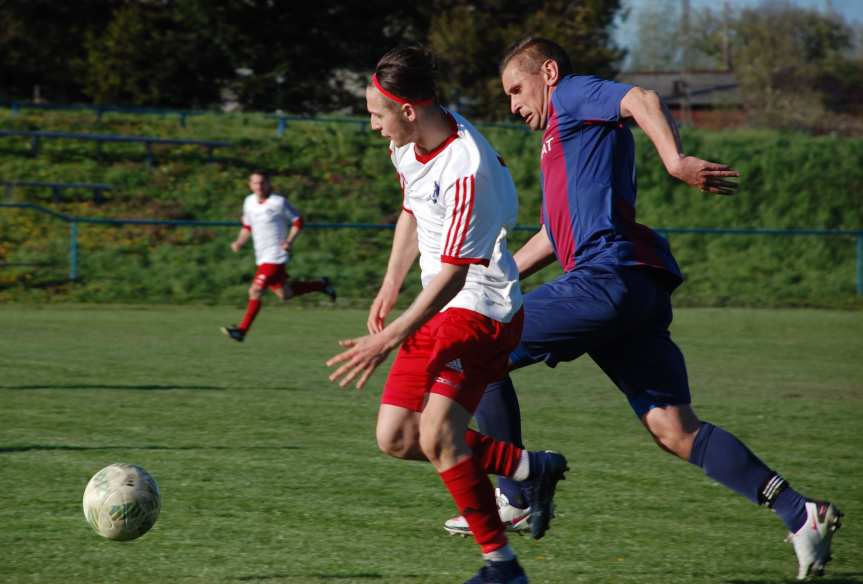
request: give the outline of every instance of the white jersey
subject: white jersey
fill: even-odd
[[[287,263],[289,256],[282,246],[288,235],[288,225],[301,222],[301,214],[285,198],[272,192],[263,202],[259,202],[255,194],[248,195],[243,202],[242,226],[251,230],[257,264],[272,263],[276,264]]]
[[[414,215],[417,225],[422,285],[426,286],[440,271],[442,263],[470,264],[465,286],[442,310],[454,307],[469,309],[504,323],[508,323],[523,305],[517,267],[507,247],[507,236],[517,220],[518,202],[514,183],[502,159],[481,134],[461,116],[449,113],[453,133],[441,146],[427,155],[417,154],[413,142],[397,149],[391,142],[391,158],[400,178],[404,194],[403,209]]]

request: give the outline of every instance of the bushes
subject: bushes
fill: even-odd
[[[58,210],[78,215],[238,220],[249,169],[261,166],[274,172],[274,185],[303,211],[308,222],[389,223],[399,214],[401,194],[382,139],[351,124],[292,123],[283,137],[275,138],[275,118],[257,114],[194,116],[183,129],[175,120],[113,115],[97,120],[95,114],[29,113],[12,117],[0,112],[0,123],[10,126],[63,129],[228,140],[236,144],[211,165],[200,151],[175,149],[161,153],[159,164],[149,169],[143,164],[144,152],[106,146],[98,159],[91,144],[50,141],[39,158],[29,158],[26,145],[7,139],[0,141],[0,176],[9,179],[106,182],[115,185],[108,204],[63,203]],[[235,228],[185,229],[81,225],[79,243],[82,282],[74,285],[59,284],[67,272],[68,229],[57,221],[27,211],[0,210],[0,259],[10,264],[49,263],[48,267],[6,266],[0,269],[0,300],[77,300],[93,302],[242,302],[254,267],[250,247],[238,256],[228,250]],[[863,140],[748,131],[715,133],[690,131],[682,137],[688,153],[729,164],[742,172],[740,193],[734,197],[708,196],[668,178],[648,140],[638,132],[639,221],[655,227],[715,227],[863,229]],[[862,306],[855,294],[854,239],[844,238],[671,235],[671,245],[688,279],[675,295],[679,304],[775,306]],[[289,272],[297,277],[331,276],[342,297],[366,304],[378,287],[390,248],[391,231],[308,229],[300,239]],[[521,196],[520,223],[536,226],[540,204],[538,170],[539,136],[516,129],[490,128],[485,133],[505,158]],[[553,267],[525,282],[527,288],[558,274]],[[403,297],[411,297],[419,285],[414,275]],[[513,236],[513,248],[530,236],[521,231]]]

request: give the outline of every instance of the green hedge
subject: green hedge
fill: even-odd
[[[158,164],[147,168],[143,145],[105,145],[100,153],[92,142],[46,141],[38,158],[30,157],[27,139],[0,138],[0,176],[5,180],[51,180],[61,182],[103,182],[115,185],[106,204],[95,206],[87,192],[67,193],[68,201],[57,205],[36,189],[16,189],[15,198],[44,204],[72,214],[97,216],[237,220],[246,190],[247,173],[259,166],[275,172],[275,186],[301,209],[309,222],[391,223],[399,213],[401,195],[382,138],[353,124],[295,122],[281,138],[275,135],[276,119],[262,114],[216,114],[191,117],[184,129],[175,120],[108,114],[100,120],[90,113],[25,112],[14,116],[0,111],[1,127],[230,140],[235,147],[217,153],[218,163],[208,165],[204,151],[191,147],[155,149]],[[68,267],[68,226],[30,211],[2,209],[0,221],[0,300],[241,303],[254,268],[250,248],[238,256],[227,248],[235,233],[233,228],[110,227],[82,224],[79,234],[80,282],[64,282]],[[750,131],[707,132],[689,131],[682,136],[688,153],[729,164],[742,172],[740,194],[731,198],[700,193],[668,178],[649,142],[638,131],[639,221],[655,227],[785,228],[863,229],[863,140]],[[850,238],[672,235],[669,241],[688,279],[675,295],[677,304],[707,305],[862,307],[855,293],[855,240]],[[307,230],[299,242],[289,271],[298,278],[328,275],[337,283],[342,298],[363,304],[374,294],[386,264],[391,231]],[[520,223],[535,225],[539,213],[538,136],[515,128],[485,128],[488,137],[505,158],[520,191],[521,203]],[[527,288],[557,275],[557,269],[550,268],[526,282]],[[518,233],[513,245],[523,242],[529,234]],[[417,290],[414,276],[405,297]]]

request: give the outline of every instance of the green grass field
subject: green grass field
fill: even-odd
[[[440,526],[455,509],[430,465],[392,460],[377,451],[374,439],[375,414],[384,371],[378,372],[365,392],[343,391],[328,383],[324,360],[337,350],[336,340],[363,331],[365,311],[266,306],[245,344],[231,343],[218,332],[219,325],[238,320],[241,310],[229,307],[1,306],[0,314],[0,583],[37,583],[460,583],[479,567],[478,551],[472,541],[447,536]],[[792,580],[797,566],[779,519],[708,480],[699,470],[660,451],[646,435],[619,394],[587,358],[552,370],[540,365],[517,373],[528,448],[557,448],[568,455],[573,470],[558,491],[558,515],[542,542],[516,537],[513,543],[533,583],[765,583]],[[863,312],[691,309],[678,311],[673,331],[687,358],[696,407],[701,417],[733,431],[797,488],[813,497],[831,497],[846,513],[826,583],[863,582]],[[163,512],[152,532],[131,543],[111,542],[94,535],[82,516],[81,494],[91,474],[115,460],[143,465],[160,482]]]

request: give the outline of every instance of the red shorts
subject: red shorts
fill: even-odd
[[[284,263],[277,264],[269,263],[262,263],[257,266],[257,270],[252,283],[259,288],[264,288],[279,289],[284,287],[288,277]]]
[[[486,385],[502,378],[508,372],[509,354],[519,343],[523,324],[523,310],[519,311],[510,323],[501,323],[469,309],[451,308],[434,316],[405,341],[399,351],[389,373],[380,402],[419,412],[423,410],[427,394],[433,393],[449,397],[473,414],[482,397]]]

